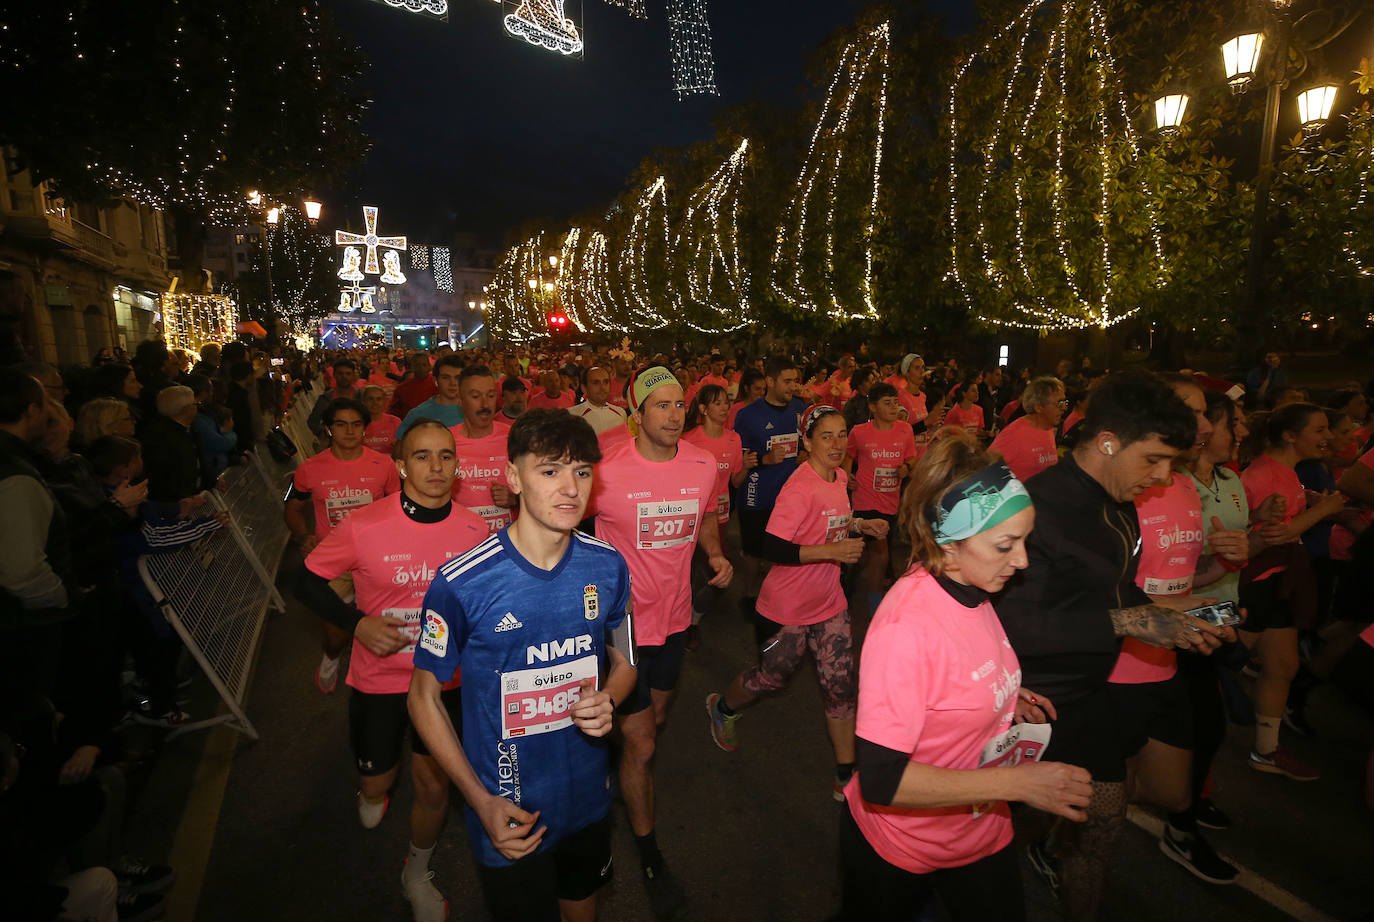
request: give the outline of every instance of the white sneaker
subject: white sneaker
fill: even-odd
[[[447,921],[449,907],[448,903],[432,882],[435,875],[432,870],[414,880],[410,880],[403,868],[402,883],[404,894],[411,904],[415,922],[443,922]]]
[[[323,694],[331,694],[336,690],[339,670],[342,655],[332,658],[324,654],[316,672],[315,680],[318,688]]]
[[[384,795],[383,800],[378,804],[370,803],[359,791],[356,796],[359,819],[364,829],[374,829],[379,825],[386,813],[389,805],[389,796]]]

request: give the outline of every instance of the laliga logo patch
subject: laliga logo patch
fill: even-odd
[[[421,642],[421,647],[437,656],[444,657],[446,653],[449,631],[446,623],[442,616],[432,610],[427,610],[425,614]]]
[[[584,616],[586,620],[592,621],[597,619],[599,612],[598,590],[596,584],[588,584],[584,589]]]

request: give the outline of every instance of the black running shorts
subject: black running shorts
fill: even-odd
[[[651,691],[670,692],[677,687],[685,653],[686,630],[666,637],[663,645],[638,647],[638,669],[636,686],[627,700],[619,705],[618,712],[623,716],[637,714],[649,708],[652,704]]]
[[[742,506],[738,510],[741,548],[744,553],[752,557],[763,559],[763,538],[771,513],[772,509],[749,509]]]
[[[399,763],[405,735],[410,733],[412,753],[419,755],[431,755],[410,720],[407,708],[407,694],[370,694],[353,689],[350,696],[349,711],[350,740],[358,772],[364,776],[377,776],[387,773]],[[461,687],[441,692],[441,699],[457,734],[462,735]]]
[[[1259,633],[1269,629],[1293,628],[1295,624],[1293,606],[1291,602],[1281,596],[1282,573],[1261,580],[1242,585],[1239,590],[1239,606],[1246,611],[1246,621],[1237,627],[1245,632]]]
[[[559,900],[577,902],[591,897],[612,878],[611,821],[608,816],[567,836],[550,849],[544,849],[504,867],[491,868],[478,865],[477,871],[487,909],[495,922],[560,922]]]
[[[1193,708],[1184,679],[1176,673],[1172,678],[1160,682],[1132,684],[1108,683],[1107,690],[1113,701],[1122,755],[1127,758],[1135,755],[1152,739],[1180,749],[1192,749],[1194,745]]]
[[[1120,783],[1126,780],[1125,758],[1116,724],[1117,717],[1112,697],[1101,690],[1067,703],[1054,701],[1059,718],[1052,722],[1052,735],[1043,755],[1043,761],[1068,763],[1087,769],[1095,782]]]

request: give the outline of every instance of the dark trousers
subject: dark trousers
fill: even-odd
[[[1021,875],[1014,850],[1010,847],[962,867],[938,870],[927,874],[915,874],[894,866],[877,854],[858,828],[848,808],[844,808],[841,822],[840,845],[843,907],[839,919],[849,922],[911,922],[934,895],[938,894],[952,922],[984,922],[993,918],[1000,922],[1018,922],[1025,918]]]

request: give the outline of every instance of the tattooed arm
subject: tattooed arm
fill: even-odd
[[[1161,605],[1149,604],[1108,611],[1117,637],[1130,637],[1145,643],[1169,649],[1173,648],[1209,654],[1219,647],[1223,641],[1234,639],[1234,632],[1229,628],[1219,628],[1193,616]]]

